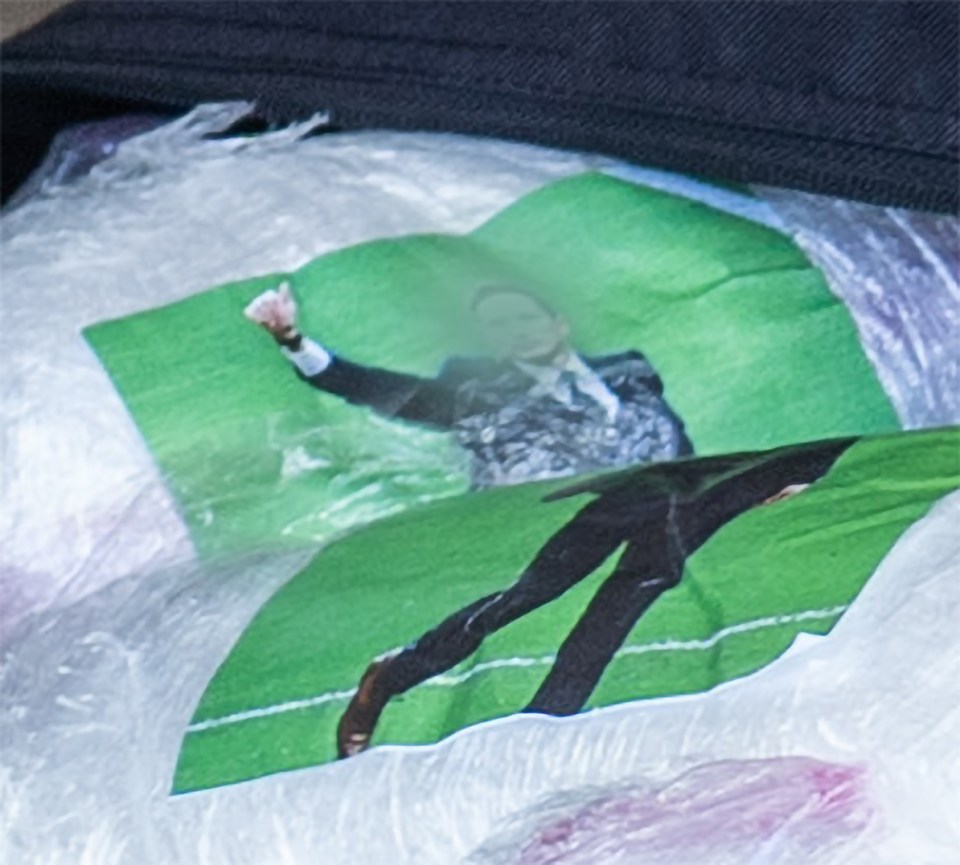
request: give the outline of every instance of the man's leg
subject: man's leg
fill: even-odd
[[[602,586],[562,646],[553,667],[528,706],[526,711],[560,715],[576,714],[586,703],[605,669],[638,620],[663,592],[680,583],[685,561],[726,524],[754,507],[778,500],[778,495],[794,484],[808,485],[820,479],[856,439],[845,439],[786,452],[739,475],[730,478],[691,500],[672,495],[660,521],[644,509],[632,515],[631,539],[613,574]],[[629,497],[619,490],[623,511],[629,513]]]
[[[556,661],[525,711],[556,715],[571,715],[579,711],[590,697],[604,671],[638,620],[662,594],[680,582],[685,559],[681,549],[669,532],[665,514],[645,524],[643,540],[631,540],[612,574],[602,585],[557,653]]]
[[[456,612],[390,660],[390,673],[385,677],[394,694],[401,693],[463,661],[477,650],[485,637],[560,596],[598,568],[625,539],[623,527],[612,520],[607,509],[596,507],[593,501],[549,539],[515,583],[503,591],[492,594]]]
[[[452,614],[438,626],[395,655],[373,663],[366,672],[355,696],[342,717],[338,733],[338,744],[342,756],[359,752],[366,747],[381,712],[390,699],[451,668],[471,655],[488,635],[558,597],[598,568],[625,539],[624,524],[617,521],[618,513],[597,499],[589,504],[549,539],[517,581],[505,590],[485,597]]]
[[[525,711],[556,715],[570,715],[580,711],[595,689],[604,671],[637,622],[659,597],[681,581],[686,560],[725,523],[763,500],[765,487],[762,483],[738,484],[734,479],[691,501],[673,495],[656,514],[634,514],[630,540],[612,575],[604,582],[561,647],[552,668]]]

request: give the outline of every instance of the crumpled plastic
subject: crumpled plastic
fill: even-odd
[[[372,239],[418,232],[470,230],[520,196],[551,180],[609,163],[600,158],[459,137],[373,133],[303,138],[323,123],[322,115],[290,128],[255,137],[204,138],[233,124],[251,110],[245,103],[207,106],[158,130],[120,144],[114,156],[70,184],[49,186],[3,218],[4,289],[2,299],[5,426],[0,534],[5,539],[0,591],[6,633],[28,611],[71,602],[121,576],[191,560],[193,553],[186,528],[142,440],[107,375],[80,334],[85,326],[169,303],[215,285],[260,273],[293,269],[323,253]]]
[[[49,189],[63,186],[87,175],[93,167],[111,156],[121,142],[156,128],[168,121],[164,116],[151,114],[129,114],[112,117],[105,120],[87,122],[66,127],[55,135],[42,162],[19,187],[5,206],[11,209]]]
[[[511,818],[516,828],[469,857],[476,865],[590,865],[600,862],[610,865],[678,865],[725,861],[740,865],[819,861],[861,838],[873,816],[862,769],[795,757],[774,759],[709,763],[698,766],[662,786],[633,784],[629,787],[577,792]]]
[[[0,796],[6,831],[0,839],[0,861],[45,863],[408,862],[451,864],[503,836],[500,821],[521,813],[510,829],[529,841],[542,826],[536,804],[559,790],[576,790],[569,813],[580,813],[600,786],[644,783],[659,791],[698,766],[793,756],[861,770],[870,823],[815,861],[898,865],[904,861],[947,861],[960,845],[957,743],[960,725],[953,688],[958,670],[957,497],[947,500],[905,536],[827,641],[814,641],[755,676],[700,696],[618,707],[564,720],[513,718],[467,731],[432,749],[378,749],[352,762],[182,797],[168,795],[181,737],[204,686],[260,604],[304,565],[311,552],[197,563],[178,511],[123,405],[79,332],[87,324],[153,307],[249,274],[292,269],[328,250],[378,237],[433,230],[466,231],[539,184],[590,168],[650,180],[648,173],[598,157],[463,137],[375,132],[304,138],[323,118],[262,136],[208,140],[248,111],[245,105],[203,106],[186,118],[120,145],[115,155],[69,185],[50,185],[3,218],[4,477],[0,529],[4,539]],[[960,361],[949,337],[958,323],[957,255],[952,220],[760,189],[753,210],[794,234],[850,308],[869,356],[906,427],[940,424],[960,418]]]
[[[30,611],[72,601],[124,575],[192,559],[186,527],[136,428],[80,331],[90,324],[152,308],[251,274],[291,270],[325,252],[372,239],[419,232],[470,230],[516,199],[545,183],[586,170],[602,170],[656,187],[669,175],[595,156],[457,136],[373,132],[305,137],[326,122],[322,114],[292,127],[258,136],[207,137],[230,127],[251,110],[244,102],[203,106],[181,119],[120,144],[112,156],[69,184],[48,183],[3,218],[2,350],[5,362],[3,447],[4,483],[0,492],[0,534],[5,540],[0,586],[5,632]],[[960,327],[960,252],[956,240],[956,220],[763,188],[721,203],[723,207],[790,232],[827,275],[831,288],[851,310],[871,362],[907,429],[946,424],[960,417],[960,358],[951,335]],[[695,179],[683,179],[686,193],[712,204],[723,191]]]
[[[0,837],[0,861],[61,865],[281,863],[452,865],[518,829],[523,843],[535,838],[543,823],[527,810],[562,792],[572,796],[574,814],[601,789],[616,791],[637,783],[662,790],[696,768],[722,762],[802,757],[859,772],[857,789],[872,817],[862,831],[841,821],[836,846],[821,844],[815,858],[772,859],[794,865],[900,865],[904,862],[950,862],[960,844],[960,761],[956,760],[960,715],[955,690],[960,654],[959,538],[960,494],[953,494],[904,535],[828,638],[810,638],[758,673],[703,694],[622,705],[565,719],[517,716],[465,730],[433,748],[381,747],[350,761],[172,798],[169,790],[184,728],[202,689],[252,613],[302,560],[263,558],[149,574],[149,578],[120,580],[71,606],[41,614],[4,656],[0,737],[4,743],[0,791],[6,829]],[[743,861],[721,846],[703,865],[742,865]]]

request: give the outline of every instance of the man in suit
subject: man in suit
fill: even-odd
[[[597,496],[548,540],[517,580],[509,587],[466,606],[403,649],[375,660],[367,669],[338,726],[337,745],[341,758],[356,754],[368,748],[377,723],[390,700],[467,659],[489,635],[555,599],[590,575],[622,546],[622,552],[611,575],[605,580],[560,648],[551,669],[524,711],[567,716],[583,709],[605,669],[640,618],[663,593],[681,583],[686,560],[723,526],[754,507],[773,504],[800,492],[825,475],[856,438],[847,438],[779,448],[775,450],[679,461],[631,469],[588,480],[548,497],[547,501],[588,492]]]
[[[471,305],[474,321],[495,356],[487,358],[452,357],[433,379],[353,363],[301,334],[296,325],[296,306],[286,283],[278,289],[264,292],[247,307],[246,315],[271,333],[302,379],[319,389],[392,418],[452,432],[469,456],[473,489],[594,471],[611,467],[668,460],[692,454],[693,448],[679,417],[666,402],[662,380],[650,363],[638,350],[595,357],[580,356],[571,346],[568,323],[537,295],[516,286],[487,286],[476,293]]]

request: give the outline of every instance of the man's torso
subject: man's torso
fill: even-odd
[[[511,364],[477,364],[457,385],[454,430],[460,444],[470,454],[473,487],[482,488],[595,471],[606,468],[673,459],[690,451],[682,424],[661,395],[651,384],[657,375],[643,357],[635,352],[584,360],[582,365],[591,371],[615,400],[602,399],[596,383],[583,377],[552,390]]]

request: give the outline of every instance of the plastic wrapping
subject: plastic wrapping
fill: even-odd
[[[825,274],[833,289],[843,300],[857,321],[863,345],[879,370],[887,390],[906,428],[954,423],[960,413],[960,358],[956,337],[960,323],[960,227],[954,217],[884,208],[763,187],[758,192],[775,207],[789,232]]]
[[[700,765],[663,786],[648,785],[579,792],[513,817],[514,830],[487,844],[469,859],[478,865],[591,865],[600,861],[608,865],[680,865],[706,862],[739,865],[823,861],[861,839],[873,816],[861,770],[802,758],[784,758],[754,761],[729,761]]]
[[[52,187],[4,217],[3,247],[4,467],[0,532],[5,539],[2,593],[6,632],[24,613],[54,603],[66,603],[122,575],[191,559],[191,545],[173,502],[113,386],[79,332],[86,325],[167,303],[234,278],[296,267],[323,252],[375,238],[418,232],[467,230],[543,182],[607,163],[601,159],[514,145],[457,138],[379,133],[300,139],[323,119],[255,138],[204,139],[248,113],[243,104],[203,107],[184,119],[120,145],[115,156],[72,184]]]
[[[111,156],[123,141],[158,127],[168,121],[164,116],[145,114],[122,115],[105,120],[89,122],[67,127],[56,134],[43,161],[22,184],[11,197],[6,207],[11,209],[48,189],[62,186],[87,175],[93,167]]]
[[[594,168],[657,186],[665,175],[591,156],[457,137],[372,132],[302,139],[324,119],[261,136],[212,140],[203,137],[228,127],[248,111],[244,104],[203,106],[187,117],[120,145],[115,155],[69,185],[51,185],[3,219],[4,292],[2,344],[7,367],[5,379],[4,476],[0,529],[5,541],[1,594],[7,631],[26,612],[74,599],[125,574],[189,559],[193,551],[176,507],[107,376],[80,335],[83,326],[146,309],[252,274],[291,269],[322,253],[366,240],[418,232],[469,230],[518,197],[548,181]],[[787,228],[825,269],[831,286],[852,312],[868,354],[907,427],[943,424],[960,417],[959,361],[948,336],[957,325],[958,259],[952,219],[761,189],[774,205],[740,195],[722,205],[751,219]],[[683,179],[687,193],[717,205],[718,188]],[[889,256],[889,238],[896,239],[897,256]]]
[[[954,494],[904,536],[828,640],[810,639],[764,671],[706,694],[610,708],[564,720],[517,716],[466,731],[433,748],[381,748],[346,763],[263,778],[254,782],[171,798],[168,793],[183,728],[190,718],[194,701],[250,614],[302,559],[236,561],[215,569],[183,569],[118,582],[65,609],[42,614],[5,656],[2,791],[7,829],[0,841],[0,861],[59,865],[129,863],[326,863],[452,865],[503,833],[498,823],[562,791],[591,788],[573,797],[582,803],[605,785],[618,790],[641,779],[659,789],[703,763],[800,756],[861,770],[864,805],[874,815],[862,833],[847,832],[847,843],[817,858],[818,865],[901,865],[905,861],[950,862],[960,840],[957,801],[960,778],[955,749],[960,723],[955,688],[960,652],[957,634],[960,496]],[[519,824],[530,840],[543,824],[536,814]],[[737,860],[724,851],[706,864],[731,865]]]
[[[370,133],[301,138],[316,122],[250,139],[204,140],[244,114],[245,106],[212,106],[121,146],[116,155],[73,184],[50,188],[3,217],[3,352],[6,360],[2,511],[4,612],[0,792],[7,831],[0,840],[0,861],[56,863],[382,863],[398,861],[442,865],[528,843],[545,824],[537,803],[558,791],[587,787],[563,805],[570,820],[588,812],[599,784],[663,791],[686,772],[716,772],[716,763],[795,756],[857,770],[857,806],[830,824],[830,837],[806,834],[803,785],[779,813],[804,815],[770,863],[802,861],[802,844],[822,863],[947,862],[960,843],[956,742],[960,729],[954,691],[960,655],[954,624],[960,614],[955,526],[960,500],[952,496],[904,536],[827,642],[812,638],[757,675],[705,694],[608,709],[561,721],[516,717],[472,729],[432,749],[379,749],[351,763],[275,776],[249,784],[169,798],[181,738],[203,689],[252,615],[282,583],[303,567],[312,550],[197,564],[180,514],[127,413],[79,331],[88,324],[153,307],[253,273],[291,269],[323,252],[372,238],[422,231],[465,231],[545,181],[593,168],[630,172],[601,158],[446,136]],[[751,214],[787,226],[821,267],[856,319],[866,350],[905,425],[915,427],[958,420],[957,358],[947,335],[956,322],[957,267],[948,220],[763,190]],[[729,844],[705,863],[745,862]],[[844,232],[855,219],[871,226],[867,235]],[[923,301],[905,287],[923,282]],[[647,856],[637,845],[619,853]]]

